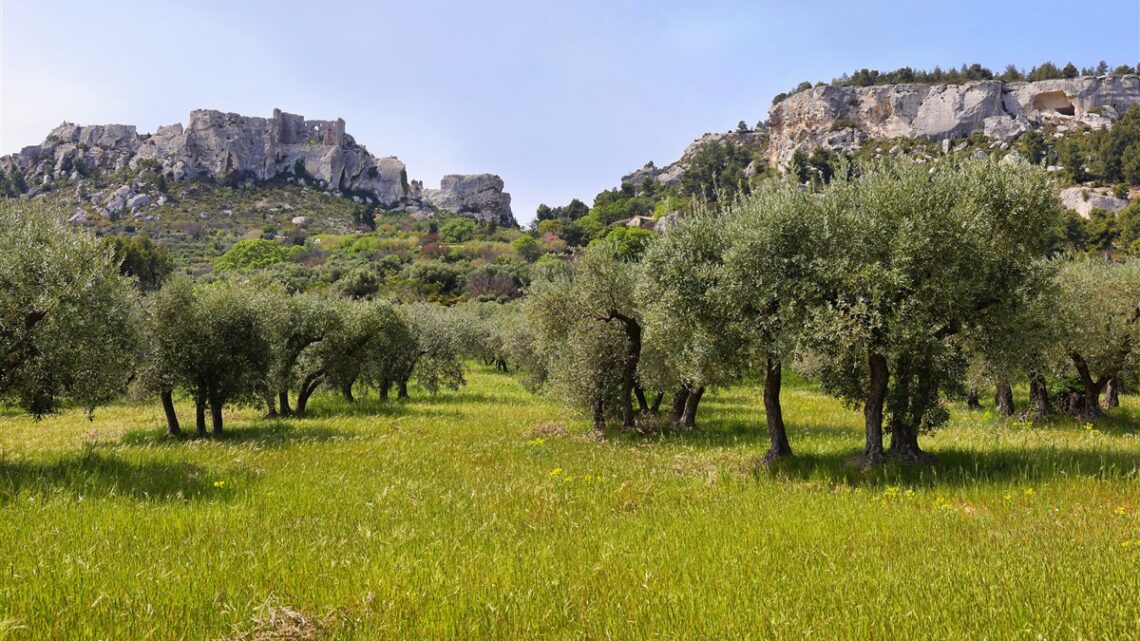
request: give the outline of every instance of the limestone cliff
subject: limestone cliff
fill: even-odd
[[[976,81],[957,85],[929,85],[913,84],[861,87],[820,86],[797,93],[772,106],[769,112],[770,138],[769,163],[784,168],[797,149],[807,151],[818,146],[849,151],[856,149],[870,138],[919,138],[945,140],[980,133],[995,139],[1009,139],[1031,128],[1051,127],[1062,132],[1085,126],[1096,128],[1109,125],[1129,106],[1140,101],[1140,76],[1126,75],[1075,78],[1029,82]]]
[[[447,176],[439,190],[431,190],[431,199],[423,198],[418,185],[409,182],[405,164],[395,157],[375,157],[345,132],[345,120],[317,121],[275,110],[271,118],[250,117],[210,110],[193,110],[187,126],[176,124],[160,128],[154,134],[140,135],[134,126],[118,125],[79,126],[67,122],[51,132],[43,143],[0,159],[0,169],[7,171],[13,164],[24,175],[33,195],[38,187],[58,180],[80,180],[97,172],[108,173],[149,162],[155,163],[173,180],[201,179],[234,183],[285,178],[312,181],[327,191],[369,199],[385,209],[403,208],[415,211],[427,207],[511,226],[516,225],[502,179],[491,175]]]

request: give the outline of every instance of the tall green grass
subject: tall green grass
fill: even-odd
[[[99,410],[90,424],[78,410],[36,422],[0,409],[0,639],[230,639],[271,629],[273,613],[284,607],[320,622],[321,639],[1140,639],[1140,402],[1129,397],[1110,423],[1091,429],[1065,418],[1034,427],[956,408],[950,425],[922,441],[938,460],[932,467],[859,470],[843,463],[860,445],[860,415],[791,378],[783,400],[797,459],[772,470],[755,464],[766,448],[758,388],[746,386],[708,396],[700,432],[590,439],[585,423],[523,390],[512,378],[479,368],[462,391],[385,405],[369,398],[352,407],[330,396],[315,400],[311,418],[271,422],[246,409],[227,418],[234,428],[225,438],[168,442],[158,405],[121,405]],[[566,424],[569,434],[534,427],[551,421]]]

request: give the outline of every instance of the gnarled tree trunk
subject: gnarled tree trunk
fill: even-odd
[[[981,408],[978,392],[976,387],[970,387],[967,393],[967,397],[966,401],[968,409],[977,409]]]
[[[1105,394],[1104,409],[1109,409],[1119,407],[1119,403],[1120,385],[1117,377],[1114,376],[1108,379],[1105,389]]]
[[[610,310],[607,320],[617,320],[621,322],[627,338],[627,348],[624,360],[623,367],[621,396],[623,415],[623,429],[631,430],[636,428],[635,417],[633,406],[633,395],[636,384],[636,374],[642,347],[642,329],[639,322],[633,318],[622,314],[616,310]],[[644,405],[643,393],[638,400]]]
[[[872,464],[884,461],[886,457],[883,447],[883,428],[884,406],[889,380],[889,368],[886,358],[874,350],[868,350],[869,381],[864,402],[865,448],[862,456],[864,464]]]
[[[276,400],[270,389],[265,389],[263,393],[263,398],[266,405],[267,413],[266,418],[275,418],[279,416],[276,404]]]
[[[692,429],[696,429],[696,417],[700,401],[705,391],[705,387],[699,387],[694,390],[690,390],[686,400],[681,420],[681,424],[686,428]]]
[[[398,399],[408,399],[409,397],[408,389],[407,384],[408,383],[407,379],[403,379],[398,382],[397,387],[398,391],[397,396]]]
[[[661,405],[663,401],[665,395],[663,391],[658,391],[655,395],[651,404],[650,405],[650,413],[655,416],[659,414]]]
[[[211,395],[210,402],[212,429],[213,435],[221,435],[223,432],[223,411],[224,401],[221,397],[221,395]]]
[[[299,391],[296,409],[296,414],[302,415],[306,412],[307,404],[311,396],[324,380],[325,375],[324,370],[318,370],[307,375],[302,381]]]
[[[289,395],[287,389],[283,389],[279,391],[278,396],[279,411],[281,415],[288,416],[292,414],[292,410],[290,406]]]
[[[670,415],[670,420],[675,423],[680,423],[684,414],[684,410],[686,405],[690,390],[687,384],[683,384],[674,395]]]
[[[1071,356],[1084,389],[1084,404],[1082,416],[1089,420],[1097,420],[1100,416],[1100,396],[1109,378],[1106,374],[1097,379],[1093,378],[1086,362],[1080,354],[1073,352]]]
[[[793,455],[787,438],[780,401],[780,395],[782,380],[782,362],[769,356],[766,363],[766,376],[763,396],[766,419],[770,442],[770,448],[763,459],[772,461]]]
[[[997,382],[995,388],[995,409],[998,414],[1002,416],[1012,416],[1014,412],[1013,393],[1010,385],[1008,381],[1002,379]]]
[[[195,397],[196,421],[196,433],[200,436],[207,436],[206,412],[207,400],[205,390],[200,387]]]
[[[164,389],[160,394],[163,407],[167,423],[167,433],[172,436],[179,436],[182,434],[174,404],[172,398],[172,390]]]
[[[904,356],[896,364],[894,376],[894,388],[888,396],[886,404],[891,413],[891,439],[888,454],[897,460],[912,463],[925,461],[930,458],[919,446],[918,438],[924,415],[929,408],[938,402],[938,390],[931,380],[929,374],[931,364],[929,358]]]
[[[634,393],[638,403],[639,411],[641,414],[645,415],[650,413],[650,407],[643,388],[639,385],[634,385]]]

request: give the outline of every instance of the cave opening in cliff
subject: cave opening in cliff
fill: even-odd
[[[1075,116],[1075,107],[1063,91],[1049,91],[1037,94],[1033,98],[1033,104],[1035,109],[1039,111],[1046,111],[1068,116]]]

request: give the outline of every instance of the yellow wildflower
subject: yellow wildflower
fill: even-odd
[[[559,476],[563,473],[563,469],[560,467],[555,467],[549,473],[549,477],[554,478]]]

